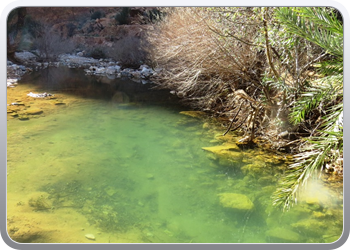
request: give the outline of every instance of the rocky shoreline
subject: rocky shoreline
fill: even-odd
[[[15,52],[14,57],[20,64],[15,63],[11,61],[7,60],[7,87],[14,87],[17,81],[25,74],[35,71],[41,70],[50,67],[60,67],[62,66],[70,68],[76,68],[83,69],[86,75],[106,76],[110,79],[120,78],[125,77],[140,83],[145,84],[150,82],[150,77],[155,75],[161,71],[161,69],[157,69],[153,70],[150,66],[143,64],[137,69],[127,68],[123,68],[120,63],[110,59],[96,59],[89,57],[84,57],[83,52],[79,52],[76,54],[61,54],[55,62],[39,62],[37,57],[34,53],[27,51],[23,52]]]

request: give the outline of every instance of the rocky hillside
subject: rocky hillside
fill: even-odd
[[[144,43],[143,39],[146,29],[152,29],[153,22],[163,14],[159,8],[147,7],[111,7],[99,8],[77,7],[28,7],[16,9],[10,13],[8,25],[8,52],[10,60],[14,52],[23,51],[34,51],[40,57],[42,61],[49,61],[61,54],[66,53],[82,53],[86,56],[90,56],[96,58],[113,58],[128,67],[138,68],[146,58],[146,54],[143,49]]]

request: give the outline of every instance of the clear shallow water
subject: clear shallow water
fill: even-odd
[[[109,84],[93,82],[88,84],[91,92],[74,92],[82,84],[77,77],[81,77],[86,85],[86,78],[79,75],[74,78],[74,88],[69,88],[69,84],[62,89],[53,86],[24,84],[11,91],[22,94],[34,90],[50,90],[68,104],[46,111],[49,104],[40,103],[44,115],[21,121],[15,118],[8,118],[8,164],[8,230],[15,240],[26,242],[107,242],[216,243],[297,242],[332,242],[340,237],[342,230],[342,213],[341,200],[327,190],[306,195],[305,201],[285,215],[272,208],[270,196],[283,169],[283,165],[268,161],[274,156],[258,150],[244,150],[235,164],[226,164],[213,159],[202,147],[220,145],[220,141],[212,139],[217,132],[203,129],[203,121],[180,114],[181,109],[152,103],[145,95],[129,95],[133,103],[112,103],[113,91],[127,90],[128,82]],[[247,195],[254,204],[254,210],[240,211],[223,207],[218,198],[220,193],[235,193]],[[248,169],[247,164],[264,164],[263,170]],[[83,237],[90,232],[97,238],[93,241]],[[31,106],[38,105],[39,100],[30,102]],[[322,184],[316,190],[324,190]]]

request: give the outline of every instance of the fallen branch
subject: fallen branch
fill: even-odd
[[[237,116],[241,110],[241,109],[243,102],[242,102],[239,108],[239,109],[232,120],[228,128],[224,134],[222,135],[224,136],[228,133],[232,126]]]
[[[235,131],[236,130],[242,126],[246,120],[248,118],[249,114],[247,115],[246,116],[240,124],[230,131]]]

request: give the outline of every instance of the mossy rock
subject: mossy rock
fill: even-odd
[[[275,165],[279,165],[285,162],[283,156],[275,155],[273,155],[266,153],[265,154],[256,156],[256,160],[258,160],[266,163],[270,163]]]
[[[215,135],[215,139],[218,141],[232,143],[236,144],[236,143],[237,141],[237,136],[234,134],[230,133],[225,135],[221,134],[217,134]],[[237,147],[238,149],[238,146],[236,145]]]
[[[301,236],[297,233],[291,230],[290,229],[277,227],[277,228],[272,229],[267,231],[266,233],[266,237],[267,237],[269,242],[274,243],[292,243],[301,242]]]
[[[57,101],[53,104],[58,106],[62,105],[66,105],[66,103]]]
[[[299,231],[311,236],[317,236],[328,227],[327,222],[321,221],[314,219],[305,219],[298,222],[291,224],[292,227]]]
[[[206,113],[201,111],[181,111],[180,114],[186,115],[191,117],[200,119],[205,117],[206,115]]]
[[[14,117],[18,117],[19,120],[29,120],[29,117],[26,115],[21,114],[23,115],[17,115],[16,113]]]
[[[261,177],[256,181],[260,184],[267,185],[275,183],[277,181],[275,177],[270,175],[266,176],[263,176]]]
[[[202,127],[204,129],[210,129],[210,127],[209,122],[208,124],[207,122],[203,124]]]
[[[254,205],[252,201],[246,195],[235,193],[220,193],[222,194],[218,194],[220,200],[220,204],[224,207],[229,208],[236,210],[243,211],[249,211],[253,209],[254,207]]]
[[[254,176],[262,174],[264,172],[266,165],[262,162],[254,162],[256,163],[248,164],[246,165],[241,168],[242,172],[246,175],[250,175]]]
[[[43,112],[41,109],[37,108],[30,108],[32,109],[28,109],[23,112],[27,115],[35,115],[42,114]]]
[[[229,166],[240,166],[241,161],[243,156],[240,151],[238,147],[234,144],[230,143],[226,143],[221,145],[210,147],[202,147],[202,149],[211,153],[216,157],[210,157],[217,160],[218,160],[220,165]]]
[[[224,144],[216,146],[210,147],[202,147],[203,150],[211,152],[219,156],[230,156],[230,154],[235,155],[237,155],[238,152],[241,158],[242,156],[240,150],[237,146],[236,144],[230,143],[224,143]]]

